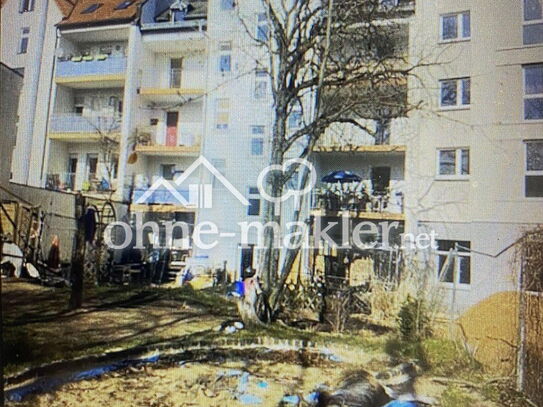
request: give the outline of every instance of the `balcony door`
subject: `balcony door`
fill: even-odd
[[[98,156],[98,154],[93,154],[89,153],[88,155],[87,153],[87,179],[89,182],[96,181],[97,179]]]
[[[182,58],[174,58],[170,59],[170,88],[181,88],[182,61]]]
[[[371,180],[374,194],[385,195],[390,185],[391,173],[391,167],[372,167],[371,174]]]
[[[75,154],[70,154],[70,156],[68,162],[66,178],[65,182],[66,184],[66,189],[73,190],[75,187],[75,179],[77,171],[78,160],[78,156]]]
[[[166,146],[177,146],[178,122],[179,116],[179,112],[167,112],[166,125],[167,123],[166,140]]]

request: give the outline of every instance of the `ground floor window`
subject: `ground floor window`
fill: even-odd
[[[463,285],[467,285],[471,284],[471,241],[441,240],[437,240],[436,263],[436,274],[440,282]]]
[[[532,141],[526,142],[526,156],[525,179],[525,197],[543,197],[543,140],[540,141]]]

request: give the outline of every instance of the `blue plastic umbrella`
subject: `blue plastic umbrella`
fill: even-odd
[[[334,171],[327,175],[320,180],[325,183],[346,183],[359,182],[363,179],[357,175],[350,171],[338,170],[340,171]]]

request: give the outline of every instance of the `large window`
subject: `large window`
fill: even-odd
[[[216,128],[223,130],[228,129],[229,122],[230,106],[230,100],[225,98],[220,98],[222,99],[217,99],[216,110]]]
[[[448,14],[440,16],[440,41],[447,41],[468,40],[471,36],[471,26],[470,11]]]
[[[20,39],[18,52],[19,54],[23,54],[27,53],[29,40],[30,32],[30,28],[28,27],[23,27],[21,31],[21,37]]]
[[[523,67],[524,77],[524,120],[539,120],[543,119],[543,64],[536,64],[534,65],[527,65]]]
[[[438,178],[448,179],[451,178],[466,178],[470,172],[470,158],[469,149],[463,148],[459,148],[457,149],[442,149],[438,150],[438,165],[437,172]]]
[[[526,162],[525,185],[525,197],[543,197],[543,140],[540,141],[532,141],[526,142]]]
[[[523,43],[526,45],[539,44],[543,43],[543,0],[523,0],[524,7],[523,26]]]
[[[471,284],[471,245],[470,241],[441,240],[437,240],[436,263],[436,273],[438,280],[444,283],[463,285],[467,285]]]
[[[445,108],[468,107],[471,103],[471,82],[470,78],[460,78],[456,79],[440,80],[440,107]]]

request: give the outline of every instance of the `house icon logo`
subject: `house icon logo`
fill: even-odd
[[[156,191],[167,191],[175,201],[181,205],[188,207],[205,208],[212,208],[212,184],[188,184],[188,199],[182,194],[178,188],[201,166],[205,167],[239,202],[245,206],[250,206],[249,202],[220,171],[203,156],[199,156],[179,177],[172,181],[168,181],[162,177],[156,180],[135,202],[137,204],[146,204]]]

